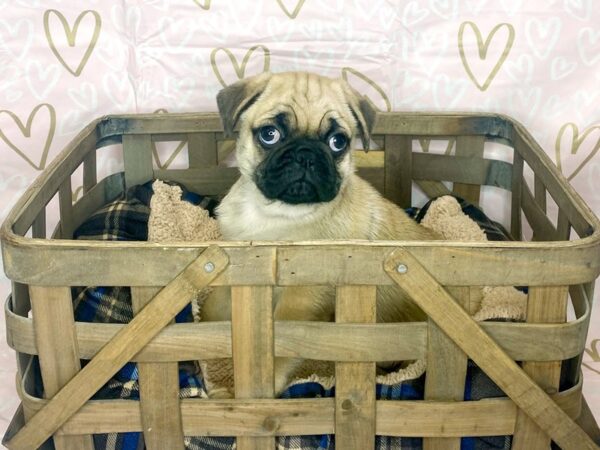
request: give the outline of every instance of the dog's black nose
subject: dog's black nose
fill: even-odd
[[[316,153],[308,147],[303,147],[296,150],[294,154],[294,158],[297,163],[301,166],[306,169],[314,169],[316,161]]]

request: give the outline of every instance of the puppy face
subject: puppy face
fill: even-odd
[[[264,74],[238,82],[222,90],[217,99],[226,133],[232,134],[234,126],[239,122],[239,134],[237,146],[237,159],[242,176],[252,180],[262,195],[269,200],[290,205],[329,203],[337,196],[347,176],[354,171],[350,152],[353,138],[360,137],[366,149],[375,114],[370,104],[355,93],[344,80],[327,78],[307,73],[282,73],[277,74]]]

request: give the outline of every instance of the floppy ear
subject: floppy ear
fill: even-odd
[[[222,89],[217,95],[217,103],[226,136],[231,138],[234,129],[242,113],[254,103],[263,92],[271,76],[270,72],[262,74],[238,81]]]
[[[369,151],[370,138],[371,132],[373,128],[377,111],[376,107],[372,103],[367,97],[361,95],[355,90],[344,80],[343,82],[344,90],[348,104],[354,117],[357,121],[363,147],[365,151]]]

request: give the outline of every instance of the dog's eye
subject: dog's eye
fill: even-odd
[[[276,127],[272,126],[265,126],[260,129],[258,135],[260,142],[265,145],[269,146],[274,145],[280,141],[281,137],[281,133]]]
[[[346,148],[348,144],[348,140],[345,135],[341,133],[333,134],[329,139],[328,143],[330,148],[334,152],[341,152]]]

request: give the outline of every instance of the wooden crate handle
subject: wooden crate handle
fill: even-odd
[[[212,246],[207,249],[168,284],[118,333],[94,357],[83,369],[79,372],[39,411],[26,424],[16,435],[5,444],[9,450],[29,450],[38,448],[93,396],[122,366],[130,360],[166,326],[186,306],[199,290],[211,283],[228,266],[228,255],[217,246]]]
[[[419,262],[410,252],[402,248],[397,248],[384,260],[384,268],[388,274],[411,298],[501,389],[545,432],[562,448],[567,450],[600,449],[595,443],[501,348],[453,298]]]

